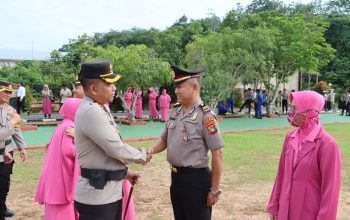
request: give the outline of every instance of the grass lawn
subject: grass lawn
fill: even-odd
[[[223,134],[225,144],[224,151],[224,169],[222,182],[224,192],[229,191],[248,185],[254,185],[258,183],[263,185],[267,185],[267,191],[271,190],[275,176],[279,157],[284,137],[289,129],[282,130],[264,131]],[[27,161],[23,163],[18,159],[18,153],[16,153],[16,162],[12,179],[12,186],[9,199],[12,204],[21,204],[24,197],[29,197],[26,201],[32,201],[42,164],[45,149],[29,150],[29,157]],[[141,171],[143,176],[143,181],[135,192],[135,198],[139,201],[136,205],[138,211],[148,213],[145,207],[148,203],[157,202],[155,199],[158,195],[153,193],[147,197],[141,194],[146,190],[154,190],[153,186],[149,186],[148,181],[152,181],[161,179],[159,188],[163,189],[161,194],[168,195],[169,171],[164,152],[156,155],[148,166],[132,165],[129,168]],[[331,124],[324,127],[337,141],[341,149],[342,155],[342,193],[349,196],[350,190],[350,124]],[[155,141],[147,141],[143,142],[134,142],[129,144],[134,146],[148,148]],[[146,217],[138,219],[166,219],[160,214],[154,214],[158,211],[153,209],[153,212]],[[217,208],[222,211],[227,216],[232,216],[229,211],[230,207],[225,208],[225,201]],[[259,201],[258,207],[256,212],[262,212],[268,198]],[[171,207],[169,202],[166,197],[163,201],[164,205],[171,211]],[[344,198],[344,205],[340,200],[340,206],[345,207],[350,207]],[[241,209],[249,216],[255,214],[243,209]],[[223,196],[222,200],[231,198]],[[269,192],[262,195],[265,196],[270,193]],[[237,219],[233,217],[228,219]],[[345,215],[344,211],[340,211]]]

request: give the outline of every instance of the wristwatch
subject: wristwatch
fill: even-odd
[[[220,189],[216,190],[214,190],[210,189],[210,192],[216,196],[218,197],[219,195],[220,197],[221,191]]]

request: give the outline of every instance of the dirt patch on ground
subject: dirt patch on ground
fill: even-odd
[[[233,180],[236,174],[232,171],[226,171],[223,176],[222,185],[223,193],[218,204],[213,208],[213,220],[222,220],[249,219],[254,220],[269,219],[265,212],[266,206],[272,187],[272,183],[261,183],[237,185],[233,184]],[[143,174],[142,179],[142,183],[135,187],[134,195],[138,220],[169,220],[173,219],[172,209],[169,196],[170,174],[170,170],[166,162],[158,162],[157,163],[140,169]],[[34,203],[33,200],[34,189],[29,189],[18,183],[12,182],[11,191],[8,200],[8,206],[16,211],[16,215],[13,220],[43,219],[43,206]],[[349,191],[342,190],[340,197],[339,203],[338,220],[344,220],[349,219],[350,207],[349,199],[350,195]]]

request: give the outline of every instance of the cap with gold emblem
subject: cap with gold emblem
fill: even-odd
[[[182,69],[176,66],[171,66],[172,69],[174,73],[174,82],[176,83],[184,81],[191,78],[200,78],[202,72],[203,72],[207,69],[205,68],[194,70],[192,70]]]
[[[108,83],[113,83],[119,80],[121,76],[119,74],[113,73],[112,65],[110,61],[109,61],[103,60],[105,61],[94,61],[86,62],[82,63],[81,68],[79,75],[79,79],[81,80],[86,79],[99,79],[103,80]]]
[[[0,92],[6,91],[10,92],[14,91],[13,90],[12,84],[6,81],[0,81]]]

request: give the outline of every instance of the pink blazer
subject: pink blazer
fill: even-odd
[[[285,140],[281,154],[277,175],[267,210],[272,215],[277,216],[277,220],[300,220],[304,219],[313,220],[335,220],[336,216],[339,192],[340,188],[341,166],[341,155],[337,144],[333,137],[324,131],[323,127],[320,123],[306,139],[297,155],[296,161],[294,163],[294,156],[298,147],[297,130],[289,132]]]

